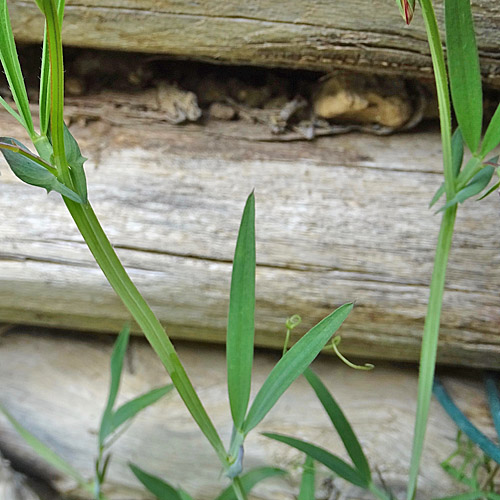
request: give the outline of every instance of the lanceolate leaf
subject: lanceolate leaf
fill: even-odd
[[[483,158],[495,148],[497,147],[500,142],[500,104],[499,104],[487,128],[481,147],[481,151],[480,156]]]
[[[88,158],[83,157],[78,144],[66,125],[64,123],[64,142],[66,158],[69,166],[70,166],[70,173],[76,190],[86,204],[87,200],[87,186],[85,172],[83,166],[87,159]]]
[[[282,476],[287,474],[285,470],[279,468],[269,467],[261,467],[252,470],[240,477],[242,486],[245,493],[249,493],[256,484],[263,480],[273,477]],[[215,500],[237,500],[236,495],[232,486],[227,487]]]
[[[471,152],[476,153],[478,149],[481,135],[483,106],[482,99],[482,87],[478,54],[471,10],[470,0],[445,0],[445,10],[446,42],[450,83],[453,105],[458,123],[460,127],[463,137]]]
[[[308,455],[306,455],[305,465],[304,463],[299,494],[297,500],[314,500],[315,496],[315,469],[314,460]]]
[[[73,479],[81,486],[88,490],[89,484],[84,478],[63,459],[28,431],[0,404],[0,412],[4,414],[5,416],[20,435],[35,452],[42,458],[57,469]]]
[[[469,198],[478,194],[487,186],[491,179],[495,170],[494,166],[488,165],[483,168],[479,173],[475,175],[465,187],[457,193],[455,197],[438,210],[438,212],[445,210],[452,206],[463,202]]]
[[[309,368],[304,373],[305,377],[314,390],[328,415],[331,421],[341,438],[347,451],[360,475],[364,477],[368,484],[371,480],[371,474],[369,465],[359,442],[343,412],[328,390],[316,374]]]
[[[341,325],[353,308],[353,303],[347,303],[340,307],[307,332],[280,360],[268,376],[258,393],[249,411],[242,428],[245,435],[261,421],[296,378],[301,375],[317,356],[326,343]]]
[[[14,174],[25,183],[46,189],[48,193],[53,190],[78,203],[83,203],[79,195],[58,181],[57,177],[46,168],[23,154],[6,149],[1,149],[1,151]],[[15,139],[5,137],[1,137],[0,142],[14,145],[29,152],[25,146]]]
[[[176,488],[171,485],[160,478],[147,473],[138,467],[132,464],[128,465],[136,477],[144,486],[151,493],[159,500],[182,500],[182,499]]]
[[[463,137],[459,127],[455,131],[452,137],[452,166],[454,177],[457,178],[460,172],[461,167],[463,162],[464,152],[463,141]]]
[[[255,270],[256,264],[255,241],[255,205],[253,192],[247,200],[240,226],[235,253],[232,274],[226,345],[228,387],[229,399],[234,426],[240,430],[247,410],[250,395],[252,366],[253,362],[255,298]]]
[[[31,137],[35,135],[25,84],[18,58],[7,6],[6,0],[0,0],[0,61],[2,65],[21,119],[22,124],[28,132]]]
[[[343,460],[320,447],[295,438],[279,434],[271,433],[264,433],[264,435],[272,439],[282,442],[299,450],[305,453],[315,460],[323,464],[339,476],[353,484],[366,489],[369,485],[369,481]]]
[[[110,386],[107,404],[102,417],[99,435],[99,444],[102,446],[106,438],[113,430],[112,419],[113,421],[113,407],[118,393],[123,365],[123,362],[128,344],[130,333],[130,325],[126,325],[121,331],[115,343],[111,357],[110,366],[111,364],[111,371]]]
[[[112,414],[110,428],[108,432],[112,433],[128,420],[136,416],[141,411],[159,400],[173,389],[173,385],[171,384],[152,390],[124,404]]]

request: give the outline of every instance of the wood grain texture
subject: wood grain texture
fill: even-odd
[[[85,476],[91,477],[98,424],[106,396],[111,338],[49,333],[24,328],[0,337],[0,372],[2,403],[30,430],[65,458]],[[314,364],[314,369],[332,392],[345,412],[362,443],[376,478],[378,470],[399,499],[404,497],[411,444],[417,380],[417,369],[380,363],[372,372],[355,372],[332,357],[323,357]],[[109,473],[109,490],[113,500],[142,499],[137,483],[126,467],[130,461],[183,487],[198,500],[213,499],[225,482],[214,454],[193,422],[176,393],[172,394],[140,415],[126,433],[115,445]],[[290,470],[291,475],[284,480],[265,482],[257,489],[253,500],[292,500],[297,491],[303,457],[291,449],[262,437],[262,431],[287,433],[318,443],[348,459],[337,436],[312,391],[303,378],[293,385],[255,432],[251,433],[246,445],[245,466],[277,465]],[[226,386],[224,353],[222,348],[180,343],[176,347],[214,423],[225,441],[229,439],[231,428]],[[458,488],[440,468],[439,462],[454,450],[456,429],[435,401],[432,408],[420,483],[419,500],[426,500],[458,492]],[[162,366],[142,338],[133,341],[127,355],[119,401],[124,401],[168,381]],[[443,380],[461,408],[490,437],[494,437],[478,373],[443,374]],[[0,417],[0,449],[18,465],[22,464],[43,477],[51,478],[59,491],[68,491],[73,485],[41,462],[4,420]],[[373,498],[338,480],[324,483],[327,473],[320,467],[319,498],[348,498],[355,500]],[[280,355],[259,352],[255,358],[253,396]]]
[[[213,61],[222,63],[288,67],[329,71],[335,68],[354,68],[361,70],[398,73],[408,76],[427,77],[431,76],[431,65],[423,23],[419,11],[410,27],[405,27],[393,0],[316,0],[306,3],[296,0],[259,0],[251,2],[232,0],[189,1],[183,0],[87,0],[81,1],[69,0],[67,4],[63,37],[67,45],[167,54],[178,57]],[[497,35],[500,28],[500,8],[497,2],[486,0],[474,0],[473,7],[484,78],[492,85],[500,87],[500,42]],[[39,42],[43,32],[41,18],[34,3],[23,0],[13,0],[10,5],[17,40],[24,42]],[[442,21],[442,2],[438,1],[436,7],[438,18]]]
[[[138,120],[120,109],[73,99],[66,111],[75,117],[101,114],[102,121],[91,121],[87,127],[72,127],[86,157],[90,198],[121,259],[172,337],[223,343],[225,334],[231,263],[241,213],[248,193],[256,188],[257,234],[257,345],[281,347],[286,316],[301,314],[305,331],[345,301],[356,301],[356,307],[342,328],[344,352],[374,358],[417,360],[439,220],[426,206],[440,180],[440,135],[434,131],[386,137],[352,134],[312,142],[270,143],[251,140],[258,127],[233,122],[177,127],[152,120]],[[0,321],[55,326],[117,333],[129,316],[93,260],[58,196],[23,184],[2,165],[0,209]],[[500,282],[500,245],[497,238],[498,196],[491,196],[480,203],[470,202],[460,209],[450,264],[443,311],[439,360],[445,363],[497,367],[500,351],[498,286]],[[0,115],[0,128],[20,138],[20,132],[5,113]]]

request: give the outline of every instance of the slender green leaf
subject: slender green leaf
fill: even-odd
[[[21,122],[32,138],[35,134],[26,89],[18,57],[7,6],[6,0],[0,0],[0,61],[3,67],[13,98],[22,121]]]
[[[463,161],[464,155],[464,150],[463,137],[461,133],[459,126],[455,131],[452,137],[452,141],[451,145],[452,149],[452,167],[454,178],[458,178]]]
[[[240,477],[243,489],[248,494],[256,484],[263,480],[273,477],[282,476],[288,473],[284,470],[279,468],[269,467],[260,467],[252,470]],[[225,489],[215,500],[237,500],[234,489],[231,485]]]
[[[113,430],[113,409],[119,389],[124,359],[128,344],[130,333],[130,325],[127,324],[121,331],[117,338],[112,352],[110,364],[111,371],[110,384],[107,403],[101,420],[101,424],[99,432],[99,445],[103,446],[105,439]]]
[[[496,183],[481,196],[478,200],[479,201],[485,198],[500,188],[500,181],[499,181]]]
[[[47,34],[47,30],[45,26],[44,36],[42,46],[42,52],[40,76],[39,97],[39,110],[40,132],[41,136],[45,136],[49,133],[50,113],[51,100],[50,97],[50,69],[49,50]]]
[[[368,488],[369,482],[355,469],[343,460],[320,447],[295,438],[279,434],[271,433],[262,433],[267,437],[282,442],[299,450],[305,453],[315,460],[321,463],[327,467],[340,477],[357,486],[364,488]]]
[[[478,149],[481,136],[483,107],[482,96],[482,87],[479,60],[471,10],[470,0],[445,0],[445,11],[446,43],[451,93],[455,114],[465,142],[474,154]]]
[[[83,166],[87,159],[88,158],[83,157],[78,144],[66,125],[64,123],[64,143],[67,162],[70,167],[70,172],[76,191],[84,201],[86,204],[87,200],[87,185],[85,173]]]
[[[192,496],[190,495],[184,490],[180,488],[177,490],[181,500],[194,500]]]
[[[120,426],[128,420],[134,417],[141,411],[156,402],[173,389],[173,384],[154,389],[124,404],[113,413],[109,430],[109,433],[115,432]]]
[[[440,212],[445,210],[474,196],[481,192],[489,183],[495,170],[494,166],[487,165],[474,176],[468,184],[457,193],[455,197],[437,211]]]
[[[27,184],[43,188],[48,192],[53,190],[78,203],[83,202],[78,194],[73,191],[60,182],[54,174],[49,171],[50,167],[42,166],[42,161],[34,161],[34,155],[21,143],[14,139],[6,137],[0,137],[0,142],[13,145],[22,149],[29,154],[22,152],[16,152],[2,147],[1,151],[13,173],[21,180]]]
[[[347,303],[340,307],[307,332],[280,360],[272,370],[259,391],[249,411],[242,430],[246,434],[261,421],[295,379],[299,377],[317,356],[330,338],[336,332],[353,308],[353,303]]]
[[[469,487],[470,488],[474,488],[475,484],[474,480],[466,476],[463,471],[455,467],[448,463],[442,463],[441,466],[445,472],[457,481]]]
[[[2,105],[6,111],[10,114],[24,127],[25,127],[25,123],[23,119],[19,114],[17,111],[15,111],[0,95],[0,105]]]
[[[297,500],[314,500],[315,496],[315,469],[314,460],[308,455],[306,455],[306,459],[304,464],[299,493]]]
[[[183,500],[177,489],[165,481],[158,477],[147,473],[143,470],[132,464],[128,464],[133,473],[146,489],[150,492],[159,500]]]
[[[76,481],[81,486],[88,490],[89,483],[72,467],[68,463],[32,434],[15,419],[6,409],[1,403],[0,406],[0,412],[2,412],[19,434],[34,451],[42,458],[51,465]]]
[[[255,240],[255,204],[253,192],[247,199],[241,222],[235,251],[232,275],[228,318],[226,350],[227,356],[227,378],[229,399],[234,426],[238,429],[242,426],[247,409],[250,396],[254,341],[255,289],[255,273],[256,263]]]
[[[431,208],[441,197],[445,192],[445,186],[444,181],[437,190],[434,195],[430,203],[429,204],[429,208]]]
[[[480,156],[483,158],[499,145],[500,141],[500,104],[499,104],[488,126],[482,143],[481,148]]]
[[[341,409],[334,399],[331,394],[319,378],[309,367],[303,374],[312,387],[323,406],[336,430],[339,434],[349,455],[358,471],[365,479],[368,484],[371,480],[371,474],[368,462],[360,444],[353,430]]]
[[[500,464],[500,447],[496,445],[485,435],[474,426],[457,407],[437,377],[434,381],[433,391],[434,395],[438,400],[444,409],[460,430],[461,430],[488,456],[497,463]]]

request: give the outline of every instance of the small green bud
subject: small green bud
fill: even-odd
[[[413,18],[415,6],[415,0],[396,0],[397,3],[399,7],[401,14],[407,25],[409,25],[411,22]]]

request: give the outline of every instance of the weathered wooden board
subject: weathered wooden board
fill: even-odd
[[[281,347],[286,316],[296,313],[304,318],[302,333],[345,301],[356,301],[356,307],[342,329],[345,353],[404,360],[417,360],[439,220],[426,206],[440,180],[440,135],[433,131],[387,137],[352,134],[311,142],[268,143],[251,140],[256,128],[232,122],[176,127],[164,123],[135,119],[110,104],[98,107],[74,99],[67,112],[75,116],[101,115],[102,119],[73,129],[89,159],[87,168],[91,200],[120,257],[172,336],[205,341],[224,341],[231,265],[238,225],[246,196],[255,187],[257,202],[257,345]],[[2,165],[0,209],[0,321],[117,332],[129,316],[99,271],[58,196],[22,184]],[[496,194],[478,203],[470,202],[460,209],[449,269],[442,322],[440,362],[498,368],[500,349],[499,321],[500,247],[496,232],[499,204]],[[21,133],[6,112],[0,115],[0,129],[20,138]]]
[[[424,77],[431,74],[431,66],[423,23],[419,11],[410,27],[405,27],[393,0],[316,0],[306,3],[296,0],[259,0],[248,2],[237,0],[214,0],[199,2],[180,0],[159,1],[153,0],[94,0],[76,1],[69,0],[67,4],[63,39],[68,45],[133,51],[161,53],[191,59],[201,59],[225,63],[279,66],[328,71],[336,67],[395,73]],[[484,75],[490,84],[500,86],[500,41],[498,35],[500,27],[500,5],[488,0],[474,0],[473,6]],[[14,27],[18,40],[25,42],[40,41],[43,32],[41,18],[33,1],[13,0],[10,4]],[[436,4],[439,19],[442,20],[442,1]]]
[[[58,452],[83,474],[91,477],[96,444],[96,433],[108,386],[108,368],[112,339],[71,335],[67,333],[52,334],[24,328],[0,337],[0,400],[29,429]],[[375,474],[377,469],[400,499],[404,496],[412,436],[416,389],[416,368],[381,364],[371,372],[355,372],[332,357],[325,357],[314,363],[314,368],[344,409],[363,445]],[[212,499],[225,482],[214,454],[193,422],[177,394],[173,394],[143,413],[116,444],[110,469],[110,485],[114,500],[144,498],[138,492],[138,484],[127,469],[127,462],[133,462],[182,486],[198,500]],[[302,457],[291,449],[266,439],[259,432],[266,431],[287,433],[319,443],[344,457],[346,453],[315,396],[302,378],[294,384],[256,431],[249,436],[245,454],[245,467],[275,464],[291,470],[291,477],[261,485],[256,498],[263,500],[291,500],[298,484]],[[178,351],[216,427],[227,442],[231,431],[230,412],[227,404],[224,353],[222,348],[179,344]],[[443,472],[438,463],[453,451],[456,429],[436,402],[432,407],[421,479],[420,499],[426,500],[458,492],[457,486]],[[122,384],[120,402],[167,382],[163,368],[152,351],[141,338],[131,343]],[[492,438],[494,433],[482,392],[480,374],[444,375],[443,380],[465,413]],[[72,485],[45,466],[22,441],[4,420],[0,418],[0,449],[17,464],[52,479],[60,491],[67,491]],[[280,355],[260,352],[256,355],[254,375],[254,395]],[[343,495],[333,496],[331,484],[323,483],[321,498],[371,498],[337,480],[333,483]]]

